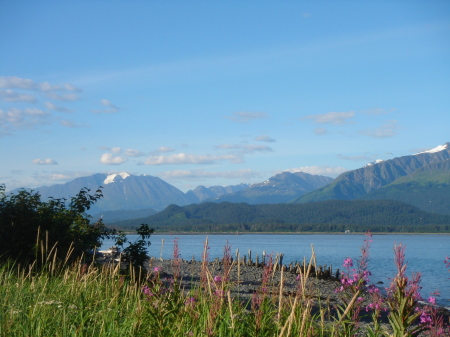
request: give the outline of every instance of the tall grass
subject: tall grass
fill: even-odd
[[[201,281],[198,286],[186,292],[181,286],[179,252],[176,240],[174,244],[173,277],[167,278],[159,266],[153,267],[145,277],[129,274],[134,272],[133,268],[125,275],[120,265],[77,262],[69,265],[67,261],[58,261],[53,257],[57,248],[46,247],[37,258],[44,262],[38,270],[35,263],[24,267],[6,261],[0,268],[0,336],[158,336],[253,336],[257,337],[272,336],[413,336],[422,330],[428,330],[430,336],[444,336],[448,334],[443,320],[433,309],[417,311],[417,278],[411,281],[406,278],[403,250],[397,247],[396,254],[399,272],[394,279],[389,296],[384,300],[368,283],[368,257],[369,241],[365,241],[357,268],[353,269],[349,260],[344,261],[349,270],[342,278],[341,286],[337,288],[342,300],[339,305],[331,306],[320,301],[320,293],[310,295],[307,283],[312,281],[311,270],[316,261],[313,249],[310,262],[304,261],[305,268],[299,273],[296,293],[288,296],[284,290],[285,271],[282,266],[280,282],[274,282],[274,268],[272,257],[268,258],[261,272],[261,285],[248,301],[232,295],[231,289],[234,284],[230,277],[231,270],[237,271],[239,282],[242,260],[232,261],[229,246],[225,247],[221,274],[213,276],[208,263],[208,241],[204,245],[203,260],[198,277]],[[385,324],[380,324],[379,317],[388,308],[392,314]],[[373,323],[364,328],[359,323],[363,316]],[[363,305],[362,296],[366,296],[370,303]],[[406,302],[409,310],[403,310]]]

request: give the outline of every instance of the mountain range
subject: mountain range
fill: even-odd
[[[104,174],[98,173],[90,176],[77,178],[67,183],[41,187],[32,190],[38,192],[44,200],[50,197],[69,199],[74,196],[84,187],[90,189],[91,193],[102,186],[103,197],[88,211],[96,218],[103,215],[105,221],[115,221],[146,216],[162,210],[172,203],[180,206],[212,200],[219,203],[224,196],[231,195],[230,199],[237,201],[244,201],[250,203],[278,203],[288,201],[295,197],[325,185],[330,182],[332,178],[299,172],[295,173],[284,172],[268,179],[263,183],[251,185],[245,184],[226,186],[214,186],[208,187],[200,186],[185,193],[157,177],[146,175],[137,176],[124,172],[116,174]]]
[[[144,218],[161,211],[170,205],[183,206],[207,202],[220,203],[272,204],[289,203],[300,204],[330,200],[397,200],[417,207],[431,213],[450,214],[450,143],[446,143],[433,149],[408,156],[397,157],[387,160],[378,160],[363,167],[343,173],[335,179],[301,172],[282,172],[260,183],[250,185],[245,183],[229,186],[200,186],[185,193],[157,177],[146,175],[135,176],[125,172],[114,174],[105,174],[99,173],[86,177],[80,177],[66,183],[32,189],[40,194],[44,200],[49,197],[69,199],[77,194],[84,186],[94,191],[102,185],[103,197],[91,208],[90,213],[96,217],[103,216],[105,222],[114,222],[134,218]]]
[[[390,199],[401,200],[415,205],[423,209],[446,214],[450,214],[450,206],[448,200],[450,200],[450,171],[448,161],[450,157],[450,142],[433,149],[412,155],[399,157],[384,161],[378,160],[361,168],[343,173],[328,185],[305,194],[292,201],[294,203],[304,203],[328,200],[380,199]],[[434,207],[439,198],[443,198],[440,203],[442,207]],[[426,203],[430,204],[430,200],[434,205],[430,208]],[[419,187],[422,192],[417,192]]]
[[[267,179],[263,182],[252,185],[245,189],[232,193],[224,194],[212,200],[205,201],[222,202],[244,203],[255,204],[266,204],[285,203],[308,192],[315,190],[330,183],[333,179],[329,177],[318,175],[313,175],[302,172],[283,172]]]

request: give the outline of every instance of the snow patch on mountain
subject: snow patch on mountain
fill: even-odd
[[[126,172],[122,172],[117,174],[112,174],[108,175],[104,181],[105,186],[106,184],[113,183],[116,176],[118,176],[118,175],[122,177],[122,179],[125,179],[130,176],[130,174]]]
[[[366,167],[371,166],[382,162],[385,160],[379,159],[375,160],[374,162],[370,162],[365,165],[364,167]]]
[[[445,144],[441,145],[440,145],[432,149],[425,151],[414,154],[415,155],[426,153],[434,153],[442,151],[448,148],[448,143]]]

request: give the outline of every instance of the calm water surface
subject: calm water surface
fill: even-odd
[[[422,276],[422,297],[426,299],[438,289],[441,295],[438,299],[439,305],[450,306],[450,275],[443,262],[446,256],[450,256],[450,235],[378,235],[374,234],[371,240],[369,268],[372,273],[371,282],[383,282],[382,287],[388,287],[390,278],[394,278],[396,271],[394,263],[393,245],[401,243],[406,246],[407,275],[410,276],[412,272],[420,272]],[[242,256],[247,254],[251,248],[253,260],[257,253],[260,257],[265,250],[267,254],[284,253],[283,264],[288,264],[292,261],[302,261],[305,256],[307,260],[311,257],[311,245],[314,248],[318,265],[332,265],[334,272],[338,267],[341,271],[343,260],[348,257],[357,259],[361,256],[360,249],[366,236],[362,235],[328,235],[324,234],[304,235],[247,234],[239,235],[228,234],[224,235],[208,235],[210,260],[222,256],[227,240],[231,248],[233,258],[237,248]],[[200,260],[207,235],[152,235],[149,251],[150,256],[160,257],[161,252],[162,240],[164,240],[162,255],[165,260],[173,257],[173,240],[177,238],[182,259],[189,260],[194,256],[196,260]],[[112,241],[105,240],[101,249],[107,249],[113,245]],[[132,241],[136,239],[137,235],[129,235],[128,238]]]

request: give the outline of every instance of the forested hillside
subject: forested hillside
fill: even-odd
[[[235,204],[226,202],[222,203],[212,203],[194,204],[182,207],[171,205],[163,211],[149,217],[115,223],[114,227],[130,230],[141,223],[146,223],[158,231],[323,231],[342,232],[348,229],[360,231],[366,230],[392,232],[409,232],[418,231],[423,232],[450,231],[450,216],[428,213],[417,208],[399,201],[379,200],[369,201],[355,200],[351,201],[339,200],[328,201],[305,204],[267,204],[251,205],[243,203]]]

